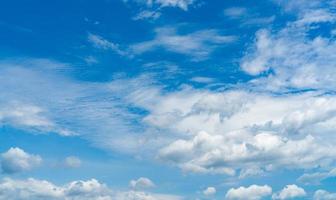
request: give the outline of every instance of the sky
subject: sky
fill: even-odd
[[[238,200],[276,200],[295,199],[336,200],[336,90],[336,0],[261,0],[257,1],[235,0],[62,0],[54,1],[32,0],[1,1],[0,15],[0,200]]]

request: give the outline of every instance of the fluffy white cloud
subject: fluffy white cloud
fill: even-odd
[[[16,173],[18,172],[30,170],[35,167],[39,165],[42,161],[41,157],[37,155],[28,154],[23,150],[17,147],[13,148],[11,148],[6,152],[1,154],[1,168],[4,174],[5,173]]]
[[[231,188],[228,191],[226,194],[225,199],[232,200],[247,200],[245,199],[254,200],[259,200],[272,194],[272,189],[270,186],[266,185],[262,186],[256,185],[252,185],[248,187]]]
[[[154,187],[155,185],[150,179],[143,177],[138,178],[140,179],[135,180],[131,180],[129,184],[131,188],[136,189],[144,189]]]
[[[282,189],[279,193],[272,195],[272,198],[275,199],[283,200],[288,199],[293,199],[302,197],[306,196],[306,193],[304,189],[299,187],[296,185],[287,185],[286,187]]]
[[[331,193],[327,191],[323,190],[317,190],[314,194],[314,200],[332,200],[336,199],[336,193]]]
[[[215,195],[216,193],[216,188],[212,187],[209,187],[207,188],[203,191],[203,193],[206,197],[207,196]]]
[[[73,156],[69,156],[65,158],[64,163],[65,167],[73,168],[77,168],[81,166],[82,162],[81,161],[78,157]]]
[[[101,183],[94,179],[89,180],[85,181],[74,181],[69,183],[62,186],[58,186],[50,182],[43,180],[39,180],[31,178],[24,180],[17,180],[8,178],[4,178],[0,183],[0,199],[3,200],[11,199],[12,200],[42,200],[46,199],[55,200],[120,200],[181,200],[182,198],[178,196],[171,195],[150,193],[146,193],[141,191],[114,191],[104,184]]]
[[[157,28],[155,31],[156,34],[154,39],[149,41],[142,42],[131,46],[132,52],[136,54],[140,54],[145,52],[154,50],[155,49],[162,48],[168,51],[177,53],[187,55],[191,57],[195,60],[201,60],[205,59],[217,48],[227,43],[233,42],[236,38],[232,36],[226,36],[222,35],[216,30],[208,29],[210,30],[202,30],[186,34],[179,34],[176,28],[170,27],[165,27],[163,28]]]

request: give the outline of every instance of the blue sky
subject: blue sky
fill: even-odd
[[[275,199],[335,199],[336,159],[336,98],[335,94],[336,52],[336,0],[266,0],[256,1],[230,0],[101,0],[97,1],[79,0],[63,1],[13,0],[1,3],[0,10],[0,144],[0,199],[29,200],[53,199],[78,200],[167,200],[248,199],[252,200]]]

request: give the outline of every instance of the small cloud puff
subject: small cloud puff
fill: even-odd
[[[140,179],[135,180],[131,180],[129,184],[132,189],[145,189],[154,187],[155,185],[150,179],[143,177],[138,178]]]
[[[80,159],[77,157],[73,156],[69,156],[65,158],[64,163],[65,166],[71,168],[76,168],[80,167],[82,163]]]
[[[205,195],[206,196],[210,196],[216,194],[216,188],[212,187],[209,187],[207,188],[203,191],[204,196]]]

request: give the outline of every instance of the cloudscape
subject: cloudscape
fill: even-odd
[[[0,8],[0,200],[288,200],[336,200],[336,0],[260,0],[256,1],[236,0],[77,0],[45,1],[41,0],[2,1]]]

